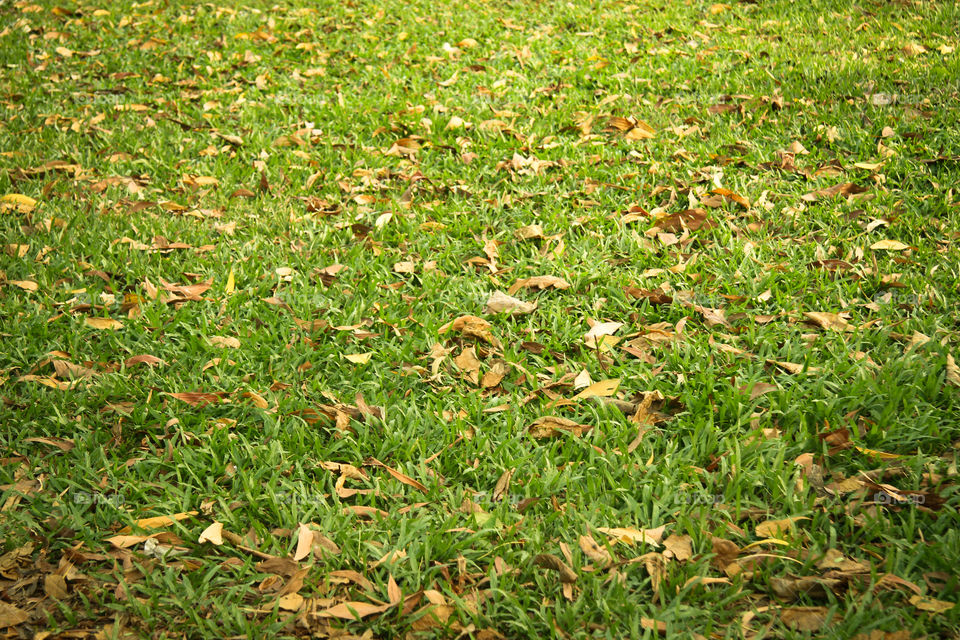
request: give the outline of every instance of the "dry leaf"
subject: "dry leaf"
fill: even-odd
[[[824,329],[838,331],[851,331],[853,328],[841,314],[825,312],[804,312],[803,316]]]
[[[179,521],[198,515],[198,511],[191,511],[174,514],[169,516],[158,516],[145,518],[135,521],[135,526],[144,529],[148,529],[165,528]],[[129,534],[133,531],[133,526],[128,526],[121,529],[118,533],[122,535]]]
[[[208,338],[208,341],[211,345],[226,348],[240,348],[241,344],[239,340],[234,337],[213,336]]]
[[[877,242],[871,245],[870,248],[874,250],[901,251],[910,247],[908,245],[896,240],[885,239]]]
[[[85,317],[84,321],[85,325],[98,330],[115,330],[122,327],[123,323],[117,320],[111,318],[97,317]]]
[[[534,565],[553,570],[558,571],[561,583],[574,583],[577,579],[577,575],[565,562],[555,555],[551,554],[539,554],[533,558]]]
[[[793,528],[793,524],[799,521],[808,520],[808,517],[798,516],[788,518],[775,520],[768,520],[757,525],[755,529],[755,534],[761,538],[775,538],[781,536],[783,533],[788,532]]]
[[[599,527],[597,531],[612,537],[616,540],[627,544],[644,543],[652,546],[656,548],[661,546],[660,542],[665,527],[662,526],[655,529],[641,530],[633,528],[625,528],[621,527],[613,528]]]
[[[574,397],[575,400],[591,397],[609,397],[615,394],[619,386],[620,382],[619,378],[598,381],[590,385]]]
[[[214,521],[200,534],[198,543],[210,542],[214,545],[219,546],[223,544],[223,540],[222,536],[223,526],[221,522]]]
[[[366,352],[368,353],[352,354],[344,354],[344,358],[352,363],[357,364],[367,364],[370,360],[372,358],[373,352]]]
[[[593,428],[591,426],[579,424],[571,420],[561,417],[548,416],[539,418],[532,423],[528,429],[533,438],[543,438],[556,437],[564,433],[569,433],[577,438]]]
[[[954,608],[956,603],[934,599],[926,596],[914,595],[908,601],[919,610],[935,613],[943,613]]]
[[[552,276],[538,276],[517,280],[510,288],[508,292],[511,296],[523,288],[533,288],[542,290],[550,288],[561,290],[568,289],[571,285],[561,278]]]
[[[489,296],[483,313],[491,314],[504,312],[513,315],[530,313],[537,308],[537,303],[533,303],[525,302],[499,291],[495,291]]]

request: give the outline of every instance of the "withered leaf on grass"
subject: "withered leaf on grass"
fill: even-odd
[[[574,397],[575,400],[591,397],[609,397],[615,395],[620,383],[620,378],[610,379],[602,380],[589,385]]]
[[[852,331],[853,327],[849,324],[843,314],[824,312],[804,312],[803,316],[823,329],[843,332],[848,331]]]
[[[177,393],[169,393],[165,394],[182,401],[192,406],[204,406],[208,404],[215,404],[219,403],[221,399],[227,395],[225,392],[181,392]]]
[[[710,228],[716,225],[709,219],[709,215],[704,209],[696,208],[668,215],[657,220],[655,225],[663,231],[675,232],[679,232],[686,228],[694,232],[702,227]]]
[[[89,327],[99,330],[115,330],[123,327],[123,323],[112,318],[96,317],[85,317],[84,322]]]
[[[790,531],[795,523],[804,520],[808,520],[808,517],[798,516],[788,518],[775,520],[768,520],[757,525],[755,531],[756,535],[761,538],[773,538],[781,536],[786,532]]]
[[[849,182],[836,185],[831,187],[813,191],[801,196],[803,200],[810,202],[814,202],[824,198],[828,198],[838,195],[849,197],[866,192],[868,189]]]
[[[909,600],[911,604],[920,610],[935,613],[943,613],[952,609],[956,606],[956,603],[939,600],[920,595],[914,595]]]
[[[466,315],[458,318],[444,325],[439,329],[439,333],[443,334],[449,331],[453,331],[459,333],[465,337],[472,337],[486,342],[494,346],[498,346],[499,342],[493,335],[491,331],[492,325],[487,321],[476,316]]]
[[[240,348],[241,344],[238,338],[230,336],[212,336],[207,339],[209,343],[214,346],[228,348]]]
[[[947,382],[955,386],[960,387],[960,366],[958,366],[952,354],[947,354],[946,361],[946,378]]]
[[[901,251],[909,248],[911,246],[899,241],[888,239],[883,239],[871,245],[870,248],[874,250]]]
[[[592,426],[579,424],[571,420],[565,418],[552,416],[547,416],[536,419],[530,426],[529,431],[532,437],[540,439],[545,438],[556,437],[564,433],[568,433],[576,437],[580,437],[585,433],[592,429]]]
[[[579,545],[583,553],[593,562],[601,567],[607,567],[613,560],[611,555],[607,549],[599,544],[591,535],[588,534],[579,536]]]
[[[152,529],[168,527],[176,522],[198,515],[198,511],[191,511],[174,514],[169,516],[157,516],[140,519],[135,521],[135,526],[144,529]],[[130,534],[133,530],[133,526],[126,526],[117,533],[123,535]]]
[[[214,545],[218,546],[223,544],[223,539],[222,535],[223,531],[223,524],[214,520],[200,535],[198,542],[200,543],[209,542]]]
[[[783,623],[788,626],[799,631],[816,631],[822,628],[826,622],[828,617],[828,609],[825,607],[789,607],[780,610],[780,618]]]
[[[167,363],[163,360],[155,356],[147,354],[143,354],[139,355],[133,356],[124,361],[124,368],[131,368],[138,364],[144,364],[152,366],[155,365],[166,365]]]
[[[666,526],[662,526],[652,529],[639,530],[631,527],[617,527],[613,528],[601,527],[597,528],[597,531],[605,534],[617,541],[629,544],[644,543],[654,547],[659,547]]]
[[[555,555],[551,554],[539,554],[534,558],[533,563],[538,566],[559,572],[560,581],[563,583],[574,583],[577,579],[577,574],[565,562]]]
[[[491,314],[504,312],[513,315],[530,313],[537,308],[537,304],[523,301],[499,291],[495,291],[489,296],[483,313]]]
[[[567,281],[561,278],[553,276],[536,276],[517,280],[508,291],[508,295],[512,295],[523,288],[533,288],[542,290],[551,288],[559,290],[569,289],[570,285]]]

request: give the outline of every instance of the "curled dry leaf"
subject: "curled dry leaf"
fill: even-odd
[[[129,369],[139,364],[144,364],[152,366],[155,365],[166,365],[167,363],[163,360],[155,356],[147,354],[143,354],[130,357],[124,361],[124,367]]]
[[[223,544],[223,536],[222,538],[223,526],[221,522],[214,521],[200,534],[198,542],[201,544],[205,542],[209,542],[215,546],[219,546]]]
[[[536,419],[529,427],[529,433],[536,439],[555,437],[559,436],[563,433],[568,433],[576,437],[580,437],[585,433],[592,429],[592,426],[579,424],[571,420],[565,418],[552,416],[547,416]]]
[[[485,320],[476,316],[466,315],[458,318],[444,325],[439,329],[439,333],[443,334],[449,331],[453,331],[459,333],[465,337],[470,337],[484,341],[494,346],[498,346],[500,342],[492,335],[491,329],[492,325]]]
[[[955,386],[960,387],[960,370],[952,354],[947,354],[946,363],[946,378],[947,382]]]
[[[579,536],[579,545],[582,551],[592,562],[601,567],[605,567],[612,563],[613,560],[611,555],[607,549],[599,544],[591,535],[588,534]]]
[[[155,529],[168,527],[176,522],[198,515],[198,511],[191,511],[174,514],[169,516],[158,516],[141,519],[135,521],[134,525],[143,529]],[[130,534],[133,530],[133,526],[128,526],[121,529],[118,533],[122,535]]]
[[[36,282],[28,280],[11,280],[6,283],[26,291],[33,292],[38,291],[38,285]]]
[[[523,301],[499,291],[496,291],[490,294],[483,312],[487,314],[504,313],[514,315],[530,313],[537,308],[537,304]]]
[[[574,397],[575,400],[591,397],[609,397],[615,395],[620,383],[620,378],[610,379],[602,380],[589,385]]]
[[[575,572],[565,562],[555,555],[551,554],[538,554],[533,560],[534,565],[559,572],[560,582],[570,584],[576,582],[577,576]]]

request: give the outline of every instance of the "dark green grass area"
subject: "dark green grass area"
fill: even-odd
[[[194,4],[120,1],[107,4],[0,2],[0,482],[0,625],[20,637],[313,637],[453,638],[796,637],[935,638],[960,634],[957,461],[960,444],[960,250],[960,10],[952,2],[399,2]],[[537,309],[517,316],[483,311],[490,294],[539,275],[562,278],[569,287],[514,291]],[[577,398],[585,379],[620,380],[612,399]],[[535,421],[552,415],[581,427],[539,438]],[[444,328],[462,316],[481,316],[490,326],[479,334]],[[597,321],[623,323],[601,345],[584,337]],[[223,544],[198,541],[214,521],[223,525]]]

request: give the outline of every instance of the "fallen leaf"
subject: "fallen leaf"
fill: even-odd
[[[621,527],[613,528],[599,527],[597,531],[605,534],[620,542],[629,544],[642,543],[647,544],[656,548],[661,546],[660,542],[665,527],[662,526],[655,529],[641,530],[633,528],[625,528]]]
[[[499,346],[499,342],[493,335],[491,331],[492,325],[485,320],[476,316],[466,315],[458,318],[444,325],[439,329],[439,333],[442,334],[452,330],[466,337],[472,337],[489,343],[494,346]]]
[[[236,349],[240,348],[241,344],[238,338],[227,336],[228,337],[220,336],[213,336],[208,338],[208,342],[213,346]]]
[[[823,627],[827,620],[828,610],[826,607],[788,607],[780,610],[780,619],[787,626],[799,631],[816,631]]]
[[[793,528],[794,523],[804,520],[808,520],[808,517],[798,516],[788,518],[775,520],[768,520],[757,525],[755,529],[756,536],[763,538],[776,538],[789,531]]]
[[[124,361],[124,368],[131,368],[138,364],[144,364],[152,366],[155,365],[166,365],[167,363],[163,360],[155,356],[147,354],[143,354],[130,357]]]
[[[531,288],[543,290],[553,288],[551,289],[564,290],[570,288],[570,284],[562,278],[551,276],[536,276],[531,278],[519,279],[508,289],[508,294],[512,295],[523,288]]]
[[[946,378],[949,383],[960,388],[960,366],[958,366],[952,354],[947,354],[946,361]]]
[[[201,544],[205,542],[209,542],[215,546],[219,546],[223,544],[222,532],[223,530],[223,524],[214,520],[200,535],[198,542]]]
[[[300,523],[297,536],[297,546],[293,557],[294,561],[299,562],[311,554],[313,546],[314,536],[314,532],[307,524]]]
[[[591,384],[575,396],[573,400],[577,400],[590,397],[609,397],[615,395],[620,383],[620,378],[602,380]]]
[[[122,322],[111,318],[97,317],[86,316],[84,320],[85,325],[98,330],[115,330],[120,328],[124,325]]]
[[[30,616],[28,613],[9,603],[0,601],[0,628],[14,627],[28,620]]]
[[[504,312],[513,315],[530,313],[537,308],[537,304],[523,301],[499,291],[495,291],[489,296],[483,313],[491,314]]]
[[[534,565],[556,571],[560,574],[559,576],[561,583],[574,583],[577,579],[577,574],[565,562],[555,555],[551,554],[539,554],[532,559]]]
[[[611,555],[607,549],[599,544],[593,537],[588,534],[580,536],[578,542],[582,552],[594,563],[601,567],[605,567],[612,563],[613,560]]]
[[[914,595],[908,601],[919,610],[935,613],[943,613],[954,608],[956,603],[934,599],[926,596]]]
[[[873,250],[901,251],[910,247],[910,246],[897,240],[885,239],[874,243],[869,247]]]
[[[316,613],[317,617],[328,618],[336,618],[348,620],[359,620],[366,617],[386,611],[392,607],[392,604],[378,605],[357,601],[350,601],[341,603],[330,608]]]
[[[165,528],[179,521],[198,515],[198,511],[191,511],[174,514],[169,516],[158,516],[141,519],[135,521],[134,526],[144,529],[148,529]],[[133,531],[133,526],[128,526],[123,528],[118,532],[122,535],[129,534]]]
[[[593,428],[588,425],[583,425],[562,417],[547,416],[536,419],[528,429],[532,437],[539,439],[544,438],[556,437],[564,433],[569,433],[575,437],[579,437]]]
[[[853,328],[841,314],[825,312],[804,312],[804,317],[810,320],[817,325],[824,329],[843,332],[846,331],[852,331]]]
[[[28,280],[11,280],[6,283],[17,287],[26,291],[34,292],[38,290],[38,283]]]
[[[343,354],[345,359],[352,363],[361,365],[366,364],[372,359],[373,352],[366,352],[368,353],[350,354]]]

